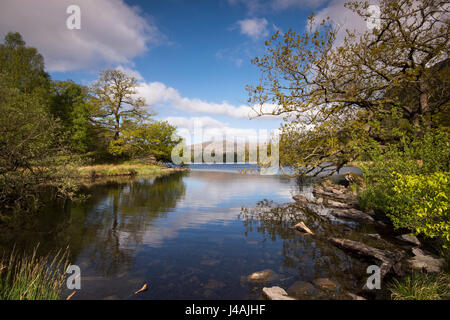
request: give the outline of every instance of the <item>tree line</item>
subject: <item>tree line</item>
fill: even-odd
[[[154,113],[146,107],[144,99],[137,94],[138,81],[119,70],[102,70],[97,80],[88,87],[70,80],[62,81],[54,81],[46,71],[43,57],[35,48],[27,46],[19,33],[9,32],[0,47],[0,211],[11,209],[23,210],[38,205],[40,192],[47,187],[54,190],[54,196],[64,198],[73,196],[77,186],[73,179],[76,175],[76,167],[81,164],[96,162],[110,162],[139,157],[150,157],[158,161],[170,161],[171,150],[181,140],[176,134],[176,128],[166,122],[153,119]]]

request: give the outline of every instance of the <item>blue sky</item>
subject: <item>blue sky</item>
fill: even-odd
[[[250,62],[251,58],[264,54],[264,41],[274,34],[276,30],[286,31],[291,28],[302,33],[306,25],[306,19],[313,11],[321,16],[330,15],[345,22],[343,1],[309,0],[190,0],[140,1],[122,0],[0,0],[0,32],[2,36],[9,31],[20,31],[28,45],[35,46],[44,56],[47,68],[53,79],[71,79],[87,85],[97,78],[99,70],[107,68],[119,68],[137,77],[141,85],[140,92],[152,109],[157,112],[156,118],[169,121],[181,128],[191,129],[195,119],[202,128],[208,128],[215,132],[226,130],[245,137],[253,129],[278,129],[281,119],[270,118],[249,120],[248,94],[245,90],[246,84],[256,84],[260,72]],[[81,11],[81,29],[69,30],[66,26],[66,21],[70,14],[66,13],[67,6],[77,4]]]

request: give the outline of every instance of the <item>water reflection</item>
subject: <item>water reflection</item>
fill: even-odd
[[[11,248],[14,243],[24,247],[31,247],[40,242],[42,250],[54,250],[69,245],[71,262],[80,266],[82,271],[82,289],[72,299],[258,299],[263,285],[279,285],[286,288],[296,281],[311,281],[319,277],[330,277],[337,278],[342,287],[349,287],[358,282],[363,264],[354,261],[326,242],[325,235],[349,232],[346,226],[334,227],[302,212],[292,202],[292,195],[311,188],[309,182],[298,184],[296,180],[281,176],[242,175],[236,172],[223,172],[192,171],[175,173],[167,176],[116,180],[87,186],[85,190],[91,197],[84,203],[67,203],[63,208],[55,205],[38,217],[38,226],[34,231],[13,233],[9,238],[3,235],[2,245]],[[246,278],[250,273],[270,268],[277,276],[265,283],[250,283]],[[314,237],[302,236],[290,228],[301,219],[318,234]],[[149,284],[149,290],[137,296],[132,294],[145,283]],[[355,274],[348,280],[344,279],[344,273]],[[356,237],[359,232],[350,230]]]
[[[293,280],[312,283],[316,278],[329,278],[338,284],[338,290],[331,292],[314,292],[313,296],[301,296],[305,299],[320,298],[345,298],[345,292],[359,290],[363,285],[366,278],[365,271],[368,264],[352,258],[338,250],[327,241],[327,237],[344,237],[356,240],[360,240],[364,235],[363,231],[368,226],[360,226],[353,229],[344,224],[340,225],[304,211],[295,204],[278,205],[268,201],[260,201],[255,208],[243,208],[239,217],[243,222],[246,229],[246,234],[257,232],[263,235],[264,241],[271,242],[277,241],[282,242],[282,263],[289,271]],[[299,220],[303,222],[314,231],[315,235],[303,234],[292,228]]]

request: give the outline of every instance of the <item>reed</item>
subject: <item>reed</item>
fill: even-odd
[[[65,280],[65,274],[68,264],[68,250],[59,250],[53,257],[49,254],[45,256],[39,257],[37,253],[38,246],[36,246],[30,256],[24,253],[20,254],[14,249],[12,253],[8,256],[3,256],[0,263],[0,300],[55,300],[59,299]]]

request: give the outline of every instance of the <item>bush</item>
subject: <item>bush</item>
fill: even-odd
[[[391,219],[395,227],[400,228],[405,227],[415,231],[416,234],[421,233],[431,238],[440,237],[444,242],[444,248],[450,243],[450,223],[449,206],[450,184],[449,186],[450,173],[445,173],[437,172],[430,175],[402,175],[394,172],[392,175],[393,179],[393,196],[389,199],[388,206],[388,215]]]
[[[430,131],[421,138],[410,138],[403,136],[398,143],[382,147],[376,143],[369,144],[365,147],[363,155],[367,161],[363,163],[361,167],[366,184],[366,189],[359,194],[359,204],[364,209],[376,209],[385,213],[389,216],[396,228],[407,228],[416,233],[421,233],[430,237],[438,237],[444,240],[444,245],[449,241],[448,206],[449,188],[448,184],[450,151],[449,133],[445,131]]]

